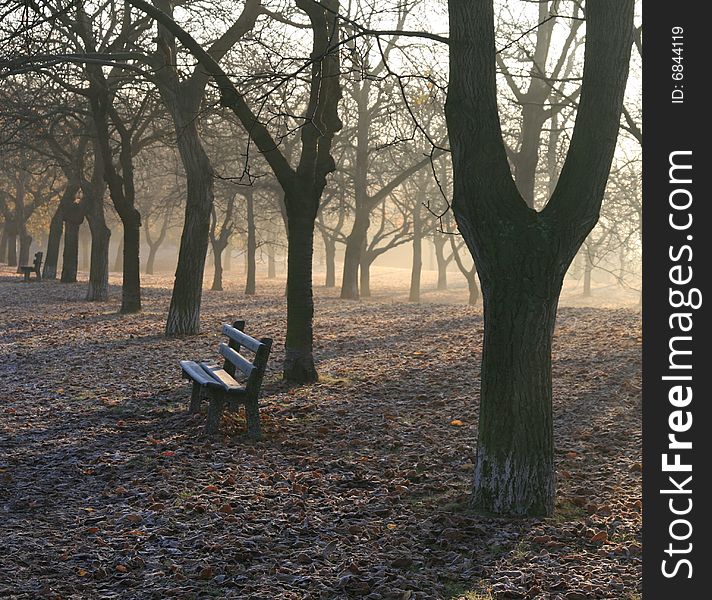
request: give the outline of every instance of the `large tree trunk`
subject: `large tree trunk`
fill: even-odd
[[[140,262],[140,231],[141,221],[139,212],[135,209],[122,217],[123,231],[123,263],[124,267],[122,285],[122,302],[120,312],[124,314],[139,312],[141,307]]]
[[[356,213],[355,219],[351,232],[347,238],[344,259],[341,293],[341,298],[354,300],[359,299],[359,271],[366,246],[368,229],[370,225],[370,221],[368,211],[363,209]]]
[[[89,273],[89,279],[86,300],[91,301],[102,302],[107,300],[109,295],[109,254],[111,230],[106,225],[104,209],[104,197],[106,189],[103,165],[101,154],[95,145],[94,152],[94,162],[92,180],[83,186],[84,196],[84,202],[87,212],[86,216],[91,234]]]
[[[422,268],[422,225],[421,202],[417,201],[414,211],[413,218],[413,244],[412,249],[413,253],[411,277],[410,288],[409,301],[416,303],[420,302],[420,295]]]
[[[199,332],[203,280],[209,237],[211,207],[213,203],[213,168],[203,148],[194,123],[191,119],[180,132],[178,139],[179,148],[186,174],[187,188],[187,198],[184,223],[172,296],[165,331],[167,336],[176,335],[195,334]]]
[[[285,379],[299,383],[310,383],[318,380],[313,355],[313,322],[314,308],[312,288],[312,271],[314,220],[307,215],[289,217],[288,248],[287,298],[287,332],[285,348],[284,375]]]
[[[101,302],[108,300],[109,256],[109,250],[111,231],[105,224],[103,210],[103,197],[98,200],[101,205],[100,214],[96,207],[90,208],[90,213],[87,217],[91,233],[89,279],[86,300]]]
[[[553,453],[551,346],[556,316],[556,310],[562,277],[548,270],[541,262],[502,244],[497,251],[519,257],[506,263],[518,276],[507,280],[483,281],[483,290],[485,322],[481,382],[481,393],[473,502],[479,507],[493,512],[520,515],[549,514],[554,506],[555,492]]]
[[[483,292],[485,325],[482,368],[478,444],[473,494],[474,507],[502,514],[536,516],[553,514],[555,495],[552,423],[551,346],[559,294],[568,266],[598,218],[615,147],[632,43],[633,0],[599,0],[587,3],[587,36],[581,95],[568,153],[554,194],[540,213],[528,207],[513,180],[504,145],[497,106],[495,58],[494,11],[492,1],[450,0],[450,79],[446,112],[453,162],[454,186],[452,207],[460,230],[477,265]]]
[[[246,260],[246,280],[245,295],[254,295],[256,291],[256,252],[257,246],[253,191],[249,188],[245,196],[246,200],[247,216],[247,237]]]
[[[52,280],[56,279],[59,255],[59,251],[64,227],[62,206],[60,204],[55,211],[50,222],[49,232],[45,259],[42,273],[43,279],[48,279]]]
[[[62,271],[60,281],[63,283],[75,283],[77,280],[78,262],[79,242],[79,230],[81,223],[73,220],[65,220],[65,236],[63,252],[63,260]]]

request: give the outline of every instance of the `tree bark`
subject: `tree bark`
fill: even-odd
[[[214,265],[213,278],[211,289],[213,291],[223,291],[223,266],[222,255],[227,245],[222,243],[218,240],[212,242],[213,258],[213,267]]]
[[[60,281],[63,283],[75,283],[77,280],[79,241],[79,228],[81,224],[73,220],[65,220],[65,238],[64,242],[62,271]]]
[[[510,254],[518,254],[520,261],[527,266],[512,280],[483,283],[485,327],[481,376],[481,395],[473,501],[476,506],[493,512],[518,515],[549,514],[554,506],[555,492],[551,382],[551,348],[561,276],[544,270],[538,260],[530,260],[520,252],[510,250]],[[531,280],[525,276],[537,272],[540,276]],[[536,285],[538,280],[552,283],[550,285]]]
[[[124,314],[135,313],[141,310],[140,258],[140,231],[141,221],[139,212],[134,209],[128,211],[122,216],[123,232],[123,259],[122,300],[120,312]]]
[[[445,234],[436,233],[433,239],[433,243],[435,251],[438,275],[437,280],[437,290],[442,291],[447,290],[447,270],[449,261],[446,258],[444,249],[447,242]]]
[[[50,223],[45,260],[44,262],[42,275],[44,279],[52,280],[56,279],[60,245],[64,228],[62,207],[61,202],[54,213]]]
[[[62,214],[64,219],[64,241],[62,267],[62,272],[60,278],[61,283],[73,283],[77,281],[79,241],[78,239],[79,229],[85,217],[86,205],[85,201],[80,202],[76,201],[76,195],[80,188],[80,183],[77,181],[68,185],[62,198],[62,202],[67,202],[63,206]]]
[[[359,276],[360,294],[361,298],[371,298],[370,283],[370,269],[375,257],[370,256],[364,252],[361,259],[359,270]]]
[[[176,335],[197,334],[200,328],[200,312],[202,297],[202,289],[210,226],[210,215],[213,202],[213,169],[209,159],[205,152],[193,119],[184,122],[181,118],[187,109],[174,113],[177,126],[179,150],[186,173],[187,191],[186,209],[173,290],[165,331],[168,336]]]
[[[476,271],[473,270],[473,272],[467,275],[466,278],[468,286],[468,305],[472,306],[476,306],[479,302],[480,298],[480,292],[479,287],[477,282]]]
[[[341,293],[340,298],[345,299],[357,300],[360,296],[359,291],[359,269],[361,265],[364,251],[367,241],[367,234],[370,224],[369,212],[363,209],[356,213],[355,219],[351,232],[346,240],[344,259]]]
[[[103,194],[99,201],[101,208],[92,205],[87,216],[91,233],[89,280],[86,299],[90,301],[102,302],[108,300],[109,256],[109,248],[111,231],[106,225],[103,212]]]
[[[256,229],[254,209],[254,199],[252,189],[248,189],[245,196],[247,213],[247,237],[246,260],[246,280],[245,295],[253,295],[256,293],[256,252],[257,248]]]
[[[336,241],[324,234],[323,237],[325,252],[325,288],[334,288],[336,284],[336,265],[335,261],[336,257]]]
[[[288,220],[288,262],[287,285],[287,330],[284,369],[284,379],[299,383],[310,383],[318,380],[313,355],[313,322],[314,308],[312,286],[312,271],[314,219],[307,216],[290,216]]]
[[[100,302],[108,300],[109,292],[109,254],[111,230],[106,225],[104,210],[104,198],[106,187],[102,157],[96,145],[93,150],[94,158],[93,172],[91,181],[83,183],[84,203],[87,212],[86,216],[91,234],[89,277],[86,300]]]

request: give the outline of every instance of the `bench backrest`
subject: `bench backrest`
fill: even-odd
[[[232,326],[224,324],[221,332],[229,338],[229,344],[221,343],[219,347],[219,352],[225,359],[224,370],[234,377],[238,370],[247,376],[246,389],[248,393],[256,394],[261,386],[272,344],[272,338],[262,338],[258,340],[244,333],[245,321],[235,321]],[[242,346],[254,353],[254,359],[250,361],[239,353]]]

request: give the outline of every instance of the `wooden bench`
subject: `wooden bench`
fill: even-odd
[[[23,273],[25,282],[30,282],[30,275],[34,272],[38,281],[41,281],[42,278],[41,273],[41,269],[43,257],[43,252],[36,252],[34,258],[33,265],[27,265],[18,267],[19,272]]]
[[[206,433],[211,434],[216,432],[224,409],[235,410],[241,405],[245,406],[248,436],[253,439],[259,439],[261,434],[258,400],[259,394],[272,345],[272,338],[255,339],[244,333],[245,321],[236,321],[232,326],[224,324],[221,331],[229,339],[228,343],[220,343],[218,350],[224,361],[222,365],[212,362],[180,361],[183,377],[193,381],[190,405],[190,413],[199,413],[203,397],[209,398],[209,404],[206,427]],[[239,353],[242,347],[254,353],[254,359],[250,361]],[[244,382],[236,380],[238,370],[243,376]]]

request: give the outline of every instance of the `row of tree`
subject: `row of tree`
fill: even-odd
[[[342,297],[351,300],[368,291],[368,269],[380,250],[410,236],[417,256],[431,214],[437,216],[436,248],[441,261],[454,260],[475,277],[459,251],[466,246],[481,281],[485,315],[479,438],[474,497],[478,506],[507,514],[549,514],[554,506],[554,489],[550,351],[558,299],[567,270],[599,218],[621,120],[631,49],[635,41],[632,0],[589,0],[584,10],[578,1],[545,1],[511,20],[490,1],[449,0],[450,37],[414,30],[437,17],[437,8],[416,0],[385,5],[355,2],[348,11],[337,0],[249,1],[239,4],[135,0],[77,3],[54,0],[9,3],[3,22],[3,145],[23,156],[30,152],[45,157],[50,178],[60,173],[62,191],[48,240],[47,257],[56,263],[60,223],[64,230],[64,252],[74,255],[80,223],[86,218],[91,232],[90,301],[107,296],[109,236],[103,199],[108,196],[120,221],[123,265],[122,313],[141,310],[139,254],[142,219],[137,172],[154,172],[172,155],[179,159],[184,211],[174,287],[166,325],[167,336],[198,332],[205,261],[211,239],[217,262],[236,218],[235,205],[244,205],[247,254],[255,252],[257,212],[257,197],[271,197],[285,226],[287,250],[287,329],[283,374],[288,381],[309,382],[318,379],[313,352],[313,259],[315,231],[321,234],[330,255],[336,241],[345,243]],[[620,239],[634,239],[636,224],[618,227],[619,214],[612,211],[606,226]],[[630,132],[638,131],[634,111],[627,110],[622,123]],[[216,182],[234,189],[216,202]],[[509,91],[497,97],[498,76]],[[412,289],[419,289],[416,267]]]

